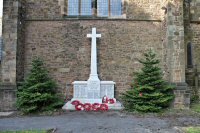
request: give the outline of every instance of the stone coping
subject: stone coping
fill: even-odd
[[[100,81],[100,84],[113,84],[111,85],[116,84],[115,82],[111,81]],[[87,81],[75,81],[71,84],[87,84]]]
[[[179,82],[181,83],[172,83],[172,85],[176,85],[175,91],[176,90],[188,90],[188,84],[184,82]]]
[[[6,84],[0,84],[0,90],[16,90],[17,88],[17,86],[16,85]]]
[[[72,18],[68,17],[70,18],[44,18],[46,19],[42,18],[28,18],[24,20],[27,21],[74,21],[89,20],[97,20],[112,21],[143,21],[147,22],[145,21],[150,22],[162,22],[162,20],[158,19],[144,19],[146,20],[142,19],[137,19],[125,18],[127,19],[121,18],[89,18],[85,17],[87,18],[81,17],[82,18],[76,17]]]
[[[0,117],[4,117],[12,115],[14,112],[0,112]]]
[[[115,101],[117,102],[113,104],[107,104],[108,106],[108,110],[123,110],[124,108],[124,107],[119,101]],[[64,110],[76,110],[74,105],[71,104],[72,101],[68,101],[62,108]]]

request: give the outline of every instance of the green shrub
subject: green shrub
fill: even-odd
[[[183,128],[183,131],[186,133],[200,133],[200,127],[187,127]]]
[[[131,89],[122,94],[122,99],[126,110],[132,111],[147,112],[158,112],[165,108],[167,108],[174,97],[173,92],[174,86],[172,86],[165,82],[162,77],[161,69],[158,65],[160,61],[159,60],[155,58],[156,54],[150,50],[144,54],[145,58],[145,59],[139,61],[143,66],[139,72],[135,73],[135,77],[134,81],[131,86]]]
[[[199,103],[199,97],[197,93],[193,94],[191,94],[191,98],[190,99],[191,103]]]
[[[57,94],[56,93],[56,83],[48,76],[48,72],[45,67],[44,69],[43,63],[44,64],[42,60],[40,58],[36,57],[35,57],[32,62],[32,67],[30,72],[25,81],[21,83],[22,84],[18,87],[17,96],[17,107],[22,111],[25,113],[41,112],[46,111],[50,111],[56,108],[61,107],[62,104],[63,106],[63,101],[58,97],[62,97]]]
[[[200,113],[200,103],[196,102],[197,103],[192,103],[190,106],[191,110],[196,112],[199,113]]]

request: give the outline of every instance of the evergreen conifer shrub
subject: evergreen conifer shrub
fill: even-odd
[[[25,113],[41,112],[46,111],[51,111],[56,108],[60,107],[63,105],[63,101],[59,98],[62,97],[56,93],[56,83],[48,76],[48,72],[44,65],[43,61],[40,58],[36,57],[35,57],[32,62],[32,67],[29,74],[25,80],[21,84],[18,88],[17,93],[17,107],[22,111]]]
[[[139,60],[139,61],[143,66],[140,71],[135,73],[135,77],[134,81],[131,86],[131,89],[127,90],[126,92],[122,94],[122,99],[124,103],[125,109],[130,111],[147,112],[158,112],[165,108],[169,107],[170,104],[174,97],[173,90],[176,87],[171,85],[164,81],[162,75],[161,68],[158,66],[160,61],[156,59],[156,55],[152,50],[148,50],[144,55],[145,59]]]

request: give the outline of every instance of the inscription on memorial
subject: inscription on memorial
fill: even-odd
[[[91,91],[88,91],[88,99],[99,99],[100,98],[99,91],[93,91],[95,90]]]
[[[74,87],[74,98],[87,98],[87,85],[85,84],[75,84]]]
[[[109,97],[110,98],[114,98],[114,83],[112,84],[108,84],[110,85],[105,84],[101,84],[101,97],[105,96],[105,95]]]
[[[100,90],[100,81],[88,80],[88,90]]]

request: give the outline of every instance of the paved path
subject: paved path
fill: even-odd
[[[55,116],[51,116],[29,117],[25,117],[3,118],[0,119],[0,130],[9,130],[32,129],[42,129],[57,128],[56,133],[180,133],[174,129],[174,126],[188,125],[192,124],[196,125],[200,124],[199,117],[193,118],[186,118],[182,117],[174,118],[160,118],[152,116],[147,116],[143,117],[135,115],[128,115],[123,113],[117,112],[104,112],[106,113],[98,112],[69,112],[63,115]]]

